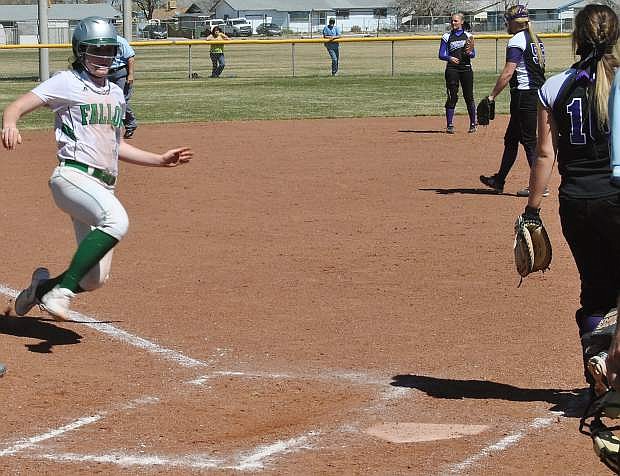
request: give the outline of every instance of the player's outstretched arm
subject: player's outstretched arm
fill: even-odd
[[[43,101],[33,93],[30,92],[23,95],[6,107],[3,113],[2,126],[2,142],[4,147],[9,150],[15,149],[17,145],[22,143],[22,139],[17,126],[18,120],[24,115],[44,105]]]
[[[133,146],[122,140],[119,149],[119,160],[129,163],[145,166],[166,167],[173,167],[187,163],[192,159],[194,154],[192,149],[188,147],[183,147],[171,149],[161,154],[152,153]]]

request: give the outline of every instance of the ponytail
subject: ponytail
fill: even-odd
[[[533,29],[531,22],[528,22],[527,28],[532,42],[534,43],[537,54],[538,60],[538,64],[544,73],[545,67],[545,58],[541,47],[540,42],[536,34]]]
[[[615,71],[619,64],[618,58],[613,52],[603,55],[597,63],[596,68],[593,103],[598,125],[601,131],[607,128],[609,118],[608,109],[608,100],[611,89],[611,85],[614,79]]]

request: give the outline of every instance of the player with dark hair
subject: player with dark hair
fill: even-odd
[[[612,176],[610,164],[609,143],[608,97],[615,70],[620,62],[613,49],[620,34],[618,18],[609,6],[590,4],[580,10],[575,19],[573,43],[580,60],[567,70],[548,79],[539,90],[538,125],[538,157],[531,170],[529,184],[530,192],[525,214],[539,219],[539,208],[557,156],[558,168],[561,178],[559,189],[559,211],[563,234],[569,246],[579,272],[581,284],[580,302],[581,308],[575,313],[583,350],[586,377],[594,393],[599,394],[607,390],[599,378],[605,374],[604,364],[606,355],[595,355],[610,348],[611,333],[594,338],[592,333],[611,309],[615,307],[620,287],[620,185],[620,179]]]
[[[464,99],[467,106],[470,121],[469,132],[472,133],[476,131],[476,107],[473,92],[473,84],[474,78],[470,60],[475,57],[475,52],[473,35],[464,29],[464,17],[462,13],[457,13],[451,16],[451,31],[444,34],[441,40],[438,57],[446,62],[445,77],[447,96],[445,105],[446,123],[446,132],[453,135],[455,131],[453,119],[458,98],[459,82],[462,88]]]
[[[15,313],[22,317],[38,303],[57,320],[64,320],[69,317],[71,300],[79,293],[94,290],[102,286],[109,276],[114,248],[127,233],[129,222],[126,211],[115,194],[119,160],[138,165],[160,167],[170,167],[186,163],[193,157],[193,152],[187,147],[171,149],[161,154],[149,152],[132,146],[121,138],[125,103],[123,91],[106,77],[119,47],[116,32],[103,17],[88,17],[81,21],[74,30],[72,44],[75,59],[72,69],[60,72],[9,104],[4,110],[1,136],[3,146],[10,151],[23,142],[17,123],[22,116],[45,106],[54,111],[58,164],[48,182],[56,205],[71,217],[78,246],[67,269],[53,279],[45,266],[35,269],[29,286],[18,295],[15,302]]]
[[[498,193],[502,193],[506,178],[517,158],[519,142],[523,145],[530,168],[536,157],[537,92],[545,80],[544,72],[545,66],[544,47],[532,29],[527,8],[521,4],[508,8],[504,15],[508,32],[513,35],[509,40],[506,49],[506,60],[505,65],[488,98],[491,102],[510,84],[510,120],[504,136],[504,149],[499,171],[491,176],[480,175],[480,181]],[[516,194],[527,197],[530,189],[526,188]]]

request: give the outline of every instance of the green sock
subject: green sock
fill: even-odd
[[[37,298],[40,300],[43,296],[61,282],[64,277],[65,273],[63,273],[58,276],[50,279],[38,285],[35,293]],[[82,288],[78,286],[78,289],[74,292],[77,294],[85,291]]]
[[[81,280],[119,241],[110,235],[98,229],[94,229],[81,241],[69,267],[66,271],[57,277],[49,280],[43,283],[37,288],[36,295],[40,298],[54,287],[57,286],[68,289],[76,294],[82,290],[78,284]]]

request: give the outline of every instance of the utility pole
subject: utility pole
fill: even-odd
[[[48,31],[48,9],[50,5],[47,0],[38,0],[38,16],[39,44],[48,44],[49,40]],[[50,78],[49,67],[49,50],[46,48],[39,48],[39,80],[42,82]]]

